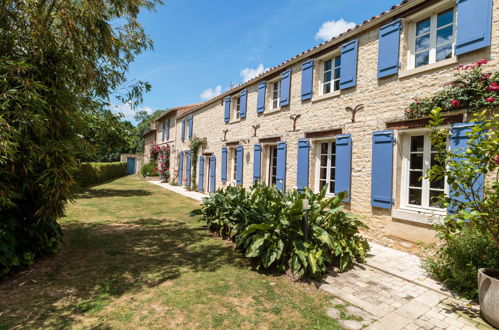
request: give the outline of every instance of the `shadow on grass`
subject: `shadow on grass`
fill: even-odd
[[[84,191],[77,194],[76,198],[81,199],[101,198],[108,197],[131,197],[146,196],[153,195],[150,191],[139,189],[131,189],[127,190],[119,189],[89,189]]]
[[[144,288],[157,286],[191,272],[213,272],[225,265],[243,267],[248,266],[231,248],[223,245],[206,231],[195,225],[178,221],[153,218],[144,218],[129,222],[98,225],[73,222],[64,227],[65,241],[60,252],[56,255],[41,261],[31,269],[0,283],[0,297],[9,297],[0,301],[0,329],[9,327],[50,328],[70,327],[78,317],[89,315],[102,309],[115,298],[129,292],[138,293]]]

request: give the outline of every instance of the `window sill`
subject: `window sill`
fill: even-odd
[[[277,108],[272,109],[268,111],[263,112],[264,117],[266,115],[270,115],[281,111],[282,109],[281,107],[277,107]]]
[[[452,58],[437,62],[420,67],[404,71],[399,73],[399,78],[403,78],[407,77],[421,73],[433,70],[458,63],[458,59],[457,56],[452,57]]]
[[[404,209],[392,209],[391,216],[398,219],[416,222],[430,225],[437,224],[441,224],[444,216],[444,211],[439,212],[435,211],[426,210],[422,209],[418,211],[414,210]]]
[[[239,119],[235,119],[228,122],[227,124],[233,124],[241,122],[242,119],[240,117]]]
[[[311,101],[312,103],[328,99],[340,96],[341,94],[341,90],[339,90],[326,94],[324,94],[319,96],[313,97]]]

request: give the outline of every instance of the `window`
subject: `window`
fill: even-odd
[[[235,105],[234,109],[235,113],[235,119],[240,119],[241,102],[241,98],[239,97],[238,96],[235,100]]]
[[[275,146],[270,146],[269,149],[268,160],[267,165],[268,163],[267,174],[267,185],[275,185],[276,183],[277,162],[277,147]]]
[[[326,185],[328,185],[327,194],[334,194],[335,188],[335,183],[336,151],[336,145],[335,141],[330,141],[328,142],[323,142],[319,143],[318,148],[317,167],[316,190],[320,190]]]
[[[337,56],[338,57],[324,61],[323,66],[323,73],[322,86],[321,88],[322,94],[327,94],[333,91],[339,90],[340,77],[341,57]]]
[[[436,155],[436,151],[431,145],[431,141],[428,132],[412,135],[406,137],[404,147],[405,151],[404,164],[404,170],[402,190],[402,205],[411,208],[442,209],[443,207],[440,202],[440,196],[446,193],[447,187],[445,178],[432,182],[428,179],[424,177],[427,170],[437,162]]]
[[[454,55],[454,49],[455,34],[454,30],[455,18],[454,8],[452,8],[429,17],[416,23],[415,25],[414,54],[413,66],[415,68],[440,61],[450,58]]]
[[[280,84],[281,84],[280,80],[272,83],[271,84],[271,105],[272,109],[276,109],[279,108],[280,98]]]

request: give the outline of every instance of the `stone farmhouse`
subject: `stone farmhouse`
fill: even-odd
[[[171,183],[191,186],[191,165],[193,157],[197,159],[197,190],[211,192],[228,185],[235,184],[247,187],[257,182],[275,185],[282,190],[310,188],[316,191],[326,185],[330,195],[347,190],[346,209],[362,217],[375,234],[401,237],[406,240],[432,242],[435,234],[429,227],[448,211],[434,201],[434,197],[450,189],[444,181],[431,183],[426,179],[418,180],[431,163],[432,151],[426,119],[407,120],[403,112],[416,97],[429,96],[451,80],[457,66],[471,64],[481,59],[489,59],[488,70],[498,70],[499,32],[499,0],[404,0],[399,4],[328,41],[297,55],[254,78],[204,103],[171,109],[156,121],[155,129],[147,132],[146,143],[171,144]],[[466,143],[465,133],[471,128],[465,111],[447,112],[446,125],[450,125],[452,134],[449,140],[450,147],[459,147]],[[207,146],[196,155],[191,154],[189,144],[194,137],[207,139]]]

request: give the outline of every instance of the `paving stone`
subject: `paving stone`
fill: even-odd
[[[425,313],[430,310],[430,307],[419,302],[415,300],[413,300],[403,305],[394,311],[399,314],[412,319],[416,319],[418,318]]]
[[[369,322],[376,318],[371,314],[357,307],[353,306],[348,306],[345,310],[349,313],[347,314],[358,316],[362,318],[364,322]]]
[[[412,320],[409,318],[401,315],[395,312],[393,312],[386,315],[376,322],[371,325],[366,329],[381,330],[388,330],[386,329],[395,330],[402,329],[406,326],[410,324]]]
[[[355,330],[362,329],[363,327],[362,323],[358,321],[350,320],[340,320],[339,322],[342,327],[343,328],[349,330]]]
[[[334,308],[328,308],[326,311],[327,315],[332,318],[338,320],[340,319],[340,315],[341,313],[338,309]]]
[[[415,300],[424,304],[430,307],[432,307],[436,305],[446,298],[446,297],[440,294],[431,292],[427,292],[423,294],[422,294],[415,298]]]
[[[334,298],[329,301],[331,305],[335,306],[338,305],[345,305],[346,303],[342,300],[338,298]]]

